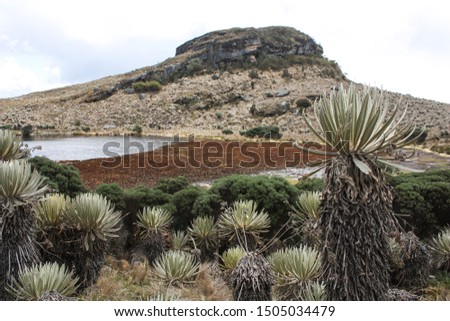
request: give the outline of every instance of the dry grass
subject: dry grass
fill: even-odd
[[[140,263],[133,265],[125,264],[126,260],[116,260],[112,258],[108,258],[107,262],[101,271],[99,279],[95,285],[85,290],[80,297],[80,300],[95,301],[140,301],[160,299],[175,298],[179,300],[198,301],[219,301],[231,300],[231,291],[226,285],[223,280],[216,276],[213,276],[214,272],[211,264],[202,264],[199,272],[194,282],[191,284],[179,286],[166,286],[155,277],[152,268]]]

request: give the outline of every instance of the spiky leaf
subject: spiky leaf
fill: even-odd
[[[56,263],[46,263],[27,268],[22,271],[14,282],[9,290],[11,294],[19,300],[39,300],[43,294],[50,291],[54,291],[65,296],[70,296],[74,294],[77,288],[76,282],[77,284],[78,279],[74,277],[73,272],[69,271],[64,265],[59,265]]]
[[[72,229],[80,231],[82,240],[83,248],[87,251],[91,248],[97,239],[104,241],[111,237],[116,237],[118,236],[116,232],[120,229],[120,224],[121,216],[120,212],[116,212],[114,208],[106,198],[97,194],[91,194],[80,194],[73,199],[72,204],[66,211],[64,215],[64,222]]]
[[[25,161],[13,160],[15,161],[0,162],[0,204],[8,208],[26,203],[41,197],[47,189],[47,187],[44,183],[44,179],[36,171],[32,171],[31,166]]]
[[[8,130],[0,130],[0,161],[7,161],[12,160],[19,159],[24,157],[27,151],[23,148],[23,144],[15,138],[12,132]]]

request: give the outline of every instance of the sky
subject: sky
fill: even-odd
[[[211,31],[236,27],[291,26],[307,34],[322,46],[326,57],[337,62],[350,80],[404,94],[450,103],[450,7],[445,0],[410,1],[380,0],[371,1],[337,0],[261,0],[257,1],[233,0],[217,1],[191,0],[187,1],[173,0],[107,0],[0,0],[0,98],[14,97],[32,92],[85,82],[153,65],[175,55],[176,47],[193,38]]]

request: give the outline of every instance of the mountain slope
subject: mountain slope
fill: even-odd
[[[278,125],[284,133],[284,138],[301,139],[308,131],[301,119],[300,110],[340,83],[350,84],[336,63],[323,57],[323,49],[312,38],[292,28],[284,27],[250,28],[215,31],[189,41],[177,48],[177,55],[160,64],[78,85],[31,94],[16,98],[0,100],[0,115],[1,125],[18,129],[22,126],[31,125],[35,135],[56,134],[116,134],[133,131],[139,125],[145,134],[169,135],[179,133],[185,135],[190,133],[211,136],[222,135],[222,129],[231,129],[237,136],[240,130],[262,125]],[[417,124],[428,127],[432,134],[437,135],[448,129],[450,105],[388,92],[387,97],[391,103],[401,102],[410,106],[409,113],[415,112]],[[135,93],[136,83],[152,81],[157,79],[163,86],[159,92]]]

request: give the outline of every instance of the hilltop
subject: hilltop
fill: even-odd
[[[32,126],[34,135],[94,135],[130,133],[142,130],[142,134],[169,135],[179,133],[183,135],[221,136],[224,129],[234,133],[229,137],[239,136],[239,131],[262,125],[278,125],[284,134],[283,138],[301,139],[309,131],[301,119],[301,110],[309,106],[325,92],[340,84],[347,85],[351,83],[337,63],[323,56],[323,48],[308,35],[289,27],[268,27],[264,28],[237,28],[211,32],[188,41],[176,48],[176,55],[159,64],[82,84],[30,94],[16,98],[0,100],[0,117],[2,126],[18,129],[27,125]],[[450,105],[399,94],[387,92],[387,97],[391,103],[401,102],[409,106],[409,113],[415,113],[417,124],[428,128],[430,134],[437,136],[448,133]],[[156,86],[145,92],[142,86],[151,82]]]

